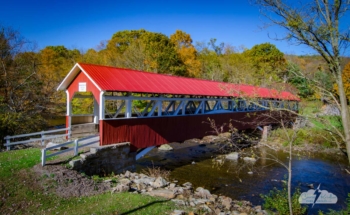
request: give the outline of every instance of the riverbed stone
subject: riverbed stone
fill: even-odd
[[[127,186],[131,184],[131,181],[130,180],[126,178],[123,178],[119,180],[119,184],[120,183]]]
[[[156,189],[158,190],[153,190],[149,192],[148,191],[148,195],[153,196],[162,197],[168,199],[173,199],[175,196],[174,192],[170,190],[162,189]]]
[[[169,215],[182,215],[186,214],[184,211],[180,210],[175,210]]]
[[[182,195],[184,193],[184,189],[181,187],[175,187],[173,190],[174,193],[178,195]]]
[[[165,144],[161,145],[159,148],[158,146],[158,150],[166,151],[170,151],[173,150],[173,146],[172,148],[169,144]]]
[[[228,210],[230,210],[232,201],[233,200],[229,197],[224,196],[220,196],[219,199],[222,205]]]
[[[198,187],[195,192],[195,196],[199,197],[200,198],[206,199],[210,199],[211,195],[211,193],[209,192],[210,191],[201,187]]]
[[[251,157],[244,157],[243,160],[248,163],[255,163],[256,161],[256,159]]]
[[[187,182],[183,184],[184,187],[188,189],[191,189],[192,188],[192,184],[193,183]]]
[[[142,183],[146,185],[151,185],[155,180],[155,178],[151,177],[145,177],[138,179],[134,179],[134,181],[133,179],[134,183],[138,184]]]
[[[202,205],[198,208],[200,208],[205,211],[209,213],[212,213],[212,210],[206,205]]]
[[[174,183],[170,183],[169,188],[170,189],[174,189],[176,186],[176,184]]]
[[[167,186],[168,182],[163,178],[161,177],[159,177],[157,178],[156,179],[153,183],[150,184],[155,188],[162,188],[166,186]]]
[[[178,199],[174,199],[170,200],[172,201],[177,205],[182,206],[186,206],[186,202],[184,200]]]
[[[129,186],[127,186],[123,184],[118,184],[117,186],[112,189],[112,193],[119,192],[125,192],[129,191]]]
[[[229,154],[228,153],[225,157],[227,158],[225,159],[232,160],[238,160],[239,156],[239,153],[237,152],[233,152]]]

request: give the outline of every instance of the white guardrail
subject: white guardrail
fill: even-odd
[[[74,151],[74,156],[77,156],[78,154],[79,148],[81,148],[92,144],[99,143],[99,135],[93,135],[95,136],[84,137],[86,138],[77,139],[73,141],[65,142],[67,143],[60,144],[50,147],[42,149],[42,156],[41,160],[42,162],[42,166],[45,166],[46,160],[47,158],[71,151],[75,150]],[[46,151],[67,146],[71,145],[70,146],[74,145],[72,146],[74,147],[69,148],[53,153],[47,155]]]
[[[17,135],[13,136],[6,136],[4,139],[6,140],[6,144],[3,145],[7,147],[7,150],[10,150],[12,145],[25,144],[38,141],[41,141],[41,145],[43,146],[45,140],[52,139],[60,137],[66,137],[70,138],[71,134],[71,130],[69,126],[68,128],[58,129],[54,130],[44,131],[26,134]],[[39,135],[42,137],[38,138],[32,138],[28,140],[19,141],[15,141],[11,142],[11,139],[22,138],[34,136],[38,136]],[[69,131],[64,134],[59,134],[47,136],[44,136],[48,134],[61,132],[63,131]]]

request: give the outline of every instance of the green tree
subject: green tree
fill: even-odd
[[[227,76],[225,76],[220,60],[220,57],[217,52],[212,49],[212,43],[197,42],[196,47],[198,51],[198,58],[201,64],[201,70],[202,78],[211,80],[220,81],[227,81]],[[216,39],[211,39],[211,41],[216,41]]]
[[[223,53],[220,57],[220,63],[225,76],[229,82],[241,84],[252,84],[252,85],[256,83],[256,81],[254,77],[254,69],[252,63],[248,57],[246,55],[242,54],[242,50],[246,50],[245,49],[244,47],[240,48],[230,47],[232,46],[226,45]]]
[[[151,32],[141,29],[142,30],[122,31],[118,32],[113,35],[111,40],[108,42],[106,50],[109,55],[109,65],[116,66],[127,67],[133,69],[137,67],[125,61],[137,54],[136,58],[141,59],[143,64],[142,68],[146,68],[146,71],[150,71],[158,73],[165,73],[183,76],[188,76],[185,65],[183,63],[176,52],[175,47],[168,37],[163,34]],[[143,52],[141,57],[138,52]],[[140,64],[141,62],[134,61],[135,63]],[[123,62],[120,58],[125,60]]]
[[[250,58],[251,61],[255,70],[255,74],[254,75],[258,85],[268,85],[268,82],[281,82],[283,77],[283,73],[285,70],[286,65],[286,61],[282,52],[277,49],[275,45],[268,43],[264,43],[257,45],[253,46],[251,49],[245,50],[243,54]]]
[[[41,114],[47,110],[47,100],[42,96],[41,91],[42,81],[38,78],[37,71],[37,67],[38,63],[37,54],[31,51],[29,48],[30,43],[23,39],[19,33],[8,27],[0,26],[0,82],[0,142],[4,141],[4,136],[36,131],[42,128],[46,125],[46,121]]]
[[[349,9],[350,3],[348,0],[335,0],[331,1],[325,0],[311,0],[301,4],[297,2],[289,2],[278,0],[253,0],[257,5],[261,6],[261,12],[271,20],[275,24],[284,28],[289,33],[282,39],[306,45],[316,51],[326,62],[329,70],[338,84],[339,92],[339,106],[341,113],[344,134],[343,139],[346,145],[348,155],[350,155],[350,120],[349,112],[347,104],[347,100],[342,76],[341,59],[341,53],[345,53],[350,41],[348,32],[349,26],[345,18],[345,16]],[[350,156],[348,158],[350,164]]]
[[[308,79],[302,75],[299,66],[293,63],[289,63],[287,67],[288,75],[288,83],[292,84],[294,86],[298,89],[298,95],[302,98],[309,98],[314,95],[315,92],[314,91],[312,87],[312,84],[309,79]]]

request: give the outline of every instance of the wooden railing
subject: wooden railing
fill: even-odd
[[[12,146],[20,144],[26,144],[38,141],[41,141],[41,145],[43,146],[45,140],[52,139],[60,137],[66,137],[70,138],[71,134],[71,129],[69,126],[68,128],[58,129],[46,131],[37,132],[33,133],[24,134],[12,136],[7,136],[4,138],[6,141],[7,142],[3,145],[7,147],[7,150],[10,150]],[[14,139],[21,139],[35,136],[39,136],[40,134],[40,138],[32,138],[28,140],[23,140],[17,141]],[[48,136],[48,134],[58,133],[59,132],[64,132],[63,131],[66,133],[62,134],[56,134]]]
[[[42,166],[45,166],[47,158],[61,154],[66,153],[70,151],[74,151],[74,156],[77,156],[79,152],[79,148],[80,148],[93,144],[99,143],[99,135],[95,135],[93,136],[86,137],[84,138],[78,139],[64,143],[42,149],[42,155],[41,160]],[[54,153],[48,154],[47,153],[48,150],[52,150],[58,148],[65,147],[69,146],[71,146],[69,148],[62,150],[59,151]]]

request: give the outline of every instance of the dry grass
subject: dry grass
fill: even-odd
[[[169,180],[170,172],[170,171],[159,168],[161,167],[156,167],[152,166],[154,167],[148,167],[140,172],[142,172],[142,173],[151,177],[158,178],[156,177],[161,177],[167,180]]]

